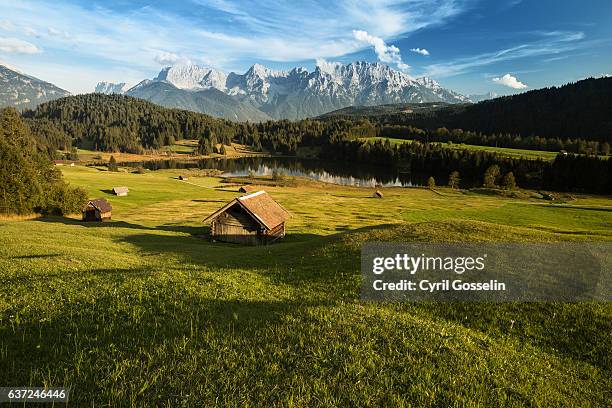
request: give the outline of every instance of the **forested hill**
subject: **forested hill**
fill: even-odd
[[[558,138],[612,141],[612,77],[590,78],[558,87],[546,88],[484,101],[473,105],[429,106],[425,109],[417,109],[404,105],[387,105],[378,109],[369,107],[345,109],[327,114],[323,118],[351,117],[362,116],[379,123],[411,125],[430,129],[442,127],[475,131],[488,134],[501,133]]]
[[[102,151],[113,151],[140,152],[145,148],[158,148],[165,145],[172,144],[175,140],[200,138],[204,134],[214,133],[219,140],[229,140],[233,135],[233,125],[228,121],[211,117],[207,115],[183,110],[165,108],[143,100],[122,95],[87,94],[66,97],[39,105],[35,110],[25,111],[23,114],[38,139],[52,148],[69,148],[72,144]]]

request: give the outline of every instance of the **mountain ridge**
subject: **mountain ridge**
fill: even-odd
[[[240,115],[225,114],[221,117],[232,120],[251,112],[252,116],[245,119],[255,121],[265,119],[303,119],[352,105],[374,105],[394,103],[416,103],[435,102],[458,103],[471,102],[467,97],[443,87],[433,79],[425,77],[415,78],[377,62],[356,61],[348,64],[332,63],[319,63],[312,72],[302,67],[297,67],[290,70],[274,70],[256,63],[243,74],[232,72],[227,74],[214,68],[186,64],[164,67],[155,78],[144,80],[124,93],[128,95],[141,98],[170,107],[177,107],[215,115],[215,110],[203,104],[205,100],[195,101],[191,93],[215,89],[236,101],[238,105],[216,93],[217,100],[211,100],[211,94],[206,101],[220,107],[216,111],[225,113],[232,107],[241,111]],[[174,88],[166,87],[163,95],[148,89],[158,87],[160,83],[171,84]],[[185,100],[192,100],[186,107]]]
[[[0,64],[0,107],[14,107],[18,109],[28,109],[36,107],[38,104],[66,96],[71,93],[60,88],[55,85],[19,71],[4,64]]]

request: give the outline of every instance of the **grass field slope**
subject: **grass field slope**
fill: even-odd
[[[398,304],[364,303],[359,300],[360,246],[365,241],[504,242],[591,240],[612,240],[611,197],[578,195],[571,204],[554,205],[535,199],[521,200],[447,189],[384,188],[384,200],[371,199],[371,190],[303,181],[287,186],[266,186],[266,191],[291,213],[285,240],[275,245],[254,247],[209,242],[202,219],[238,195],[237,188],[212,177],[190,177],[188,183],[176,179],[179,173],[168,170],[137,174],[77,166],[61,168],[70,184],[85,188],[90,197],[106,197],[113,206],[113,221],[83,224],[77,217],[17,218],[0,220],[0,384],[20,386],[70,386],[72,406],[440,406],[538,406],[609,406],[611,382],[610,337],[612,330],[612,305],[608,303],[420,303]],[[113,197],[106,192],[114,186],[129,186],[128,197]]]

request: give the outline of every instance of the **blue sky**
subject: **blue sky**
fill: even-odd
[[[188,62],[215,67],[225,71],[244,72],[253,62],[280,69],[302,66],[312,69],[323,60],[347,63],[356,60],[381,61],[414,77],[428,75],[447,87],[465,94],[492,92],[506,94],[574,81],[585,77],[612,74],[612,0],[573,1],[531,0],[339,0],[266,1],[202,0],[175,1],[149,0],[63,0],[47,1],[25,0],[1,0],[0,5],[0,62],[74,92],[90,92],[98,81],[136,83],[145,78],[152,78],[163,66]]]

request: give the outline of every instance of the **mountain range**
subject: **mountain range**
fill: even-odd
[[[228,74],[217,69],[189,64],[182,64],[163,68],[155,78],[143,80],[132,88],[123,83],[99,82],[93,92],[108,94],[123,94],[147,100],[165,107],[185,109],[235,121],[247,121],[256,122],[274,119],[299,119],[318,116],[336,110],[351,106],[372,106],[386,104],[441,102],[453,104],[471,102],[470,98],[444,88],[434,80],[426,77],[414,78],[383,64],[358,61],[347,64],[320,62],[312,72],[302,68],[294,68],[287,71],[270,69],[258,64],[254,65],[243,74],[232,72]],[[68,91],[0,64],[0,106],[13,106],[20,109],[33,108],[41,103],[69,95]]]
[[[147,79],[126,91],[116,91],[124,88],[125,84],[99,83],[95,91],[105,93],[123,93],[169,107],[186,109],[238,121],[258,121],[270,119],[298,119],[317,116],[338,109],[355,105],[367,106],[396,103],[415,103],[434,102],[461,103],[470,102],[469,98],[440,86],[437,82],[427,77],[415,78],[380,63],[369,63],[359,61],[344,65],[337,63],[321,63],[311,72],[303,68],[295,68],[288,71],[272,70],[256,63],[245,74],[225,73],[216,69],[194,65],[178,65],[164,68],[154,79]]]
[[[0,107],[14,107],[18,109],[35,108],[38,104],[70,95],[70,93],[52,84],[22,73],[9,67],[4,65],[0,65]]]

